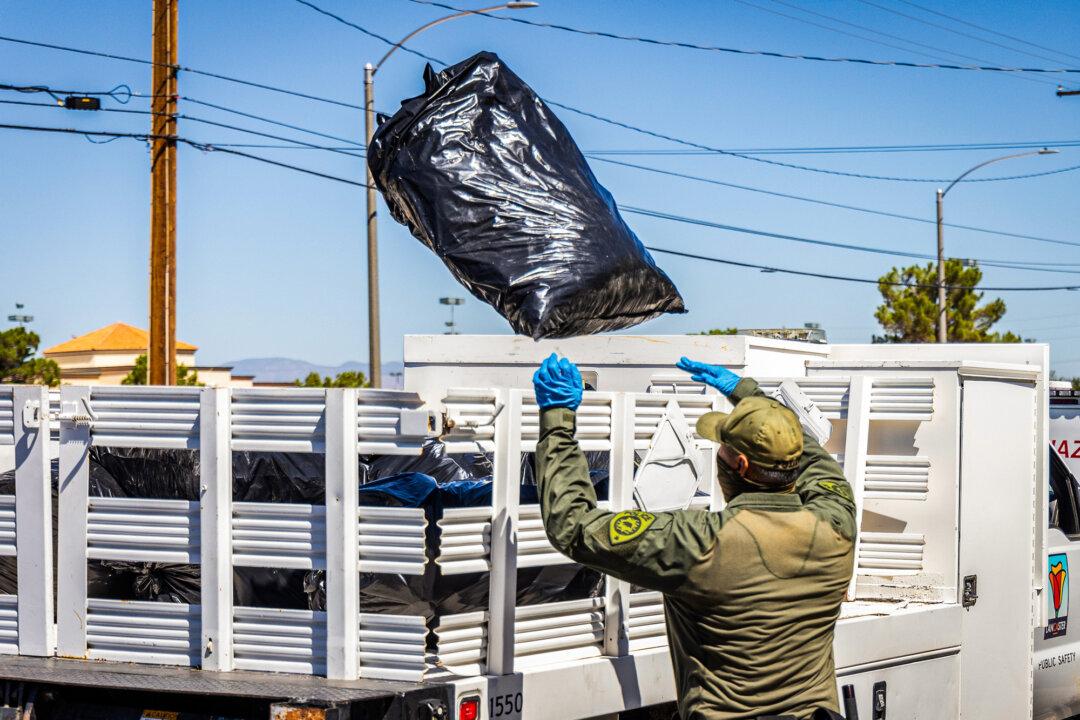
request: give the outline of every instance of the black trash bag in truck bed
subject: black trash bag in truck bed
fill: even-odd
[[[368,152],[368,164],[394,218],[409,227],[413,235],[439,255],[458,281],[505,317],[517,333],[537,338],[585,335],[629,327],[663,314],[686,312],[680,294],[621,217],[610,193],[599,184],[566,128],[539,97],[494,54],[482,52],[438,73],[426,68],[424,94],[403,102],[399,112],[379,126]]]

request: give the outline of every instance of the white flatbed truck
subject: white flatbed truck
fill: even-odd
[[[693,420],[727,401],[671,367],[681,355],[725,365],[773,390],[785,379],[795,383],[832,422],[829,444],[856,490],[860,519],[856,572],[835,634],[838,683],[853,686],[862,719],[1065,718],[1073,698],[1042,696],[1036,648],[1047,633],[1054,649],[1073,638],[1054,607],[1047,562],[1058,538],[1048,526],[1049,424],[1046,345],[818,345],[740,336],[606,336],[536,343],[517,337],[411,336],[405,339],[405,391],[62,387],[57,398],[41,387],[0,387],[0,440],[19,475],[16,497],[0,498],[0,519],[12,528],[0,550],[19,559],[19,593],[0,598],[0,648],[13,662],[0,661],[0,680],[64,683],[64,671],[100,670],[104,688],[117,676],[184,677],[192,692],[213,695],[215,681],[281,678],[279,701],[343,688],[399,698],[400,717],[446,717],[461,720],[548,720],[598,717],[670,702],[675,694],[659,596],[608,578],[599,597],[518,607],[515,594],[517,569],[568,563],[545,542],[538,507],[518,502],[522,454],[534,450],[539,427],[529,379],[539,360],[554,350],[575,360],[591,388],[579,413],[579,437],[585,449],[607,454],[611,508],[633,507],[635,486],[652,446],[666,433],[682,438],[701,492],[691,503],[722,508],[711,447],[692,434]],[[357,505],[357,454],[411,454],[429,437],[439,437],[451,453],[489,452],[494,458],[492,505],[448,510],[439,521],[442,540],[434,557],[425,555],[423,527],[412,508],[366,509]],[[186,449],[200,453],[202,496],[197,502],[87,497],[86,460],[90,445]],[[422,573],[429,562],[445,575],[489,572],[489,599],[486,611],[434,618],[357,612],[358,572]],[[279,507],[232,501],[230,453],[239,449],[316,453],[325,455],[327,504]],[[200,605],[104,601],[86,595],[86,561],[96,558],[192,563],[201,566]],[[231,569],[242,566],[326,569],[326,611],[240,609],[232,604]],[[53,616],[48,464],[55,452],[60,466],[56,611]],[[356,697],[332,710],[382,718]],[[1051,666],[1078,689],[1072,660]]]

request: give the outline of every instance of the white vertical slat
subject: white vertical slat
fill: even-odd
[[[53,614],[53,596],[52,531],[49,403],[47,388],[39,386],[14,387],[14,433],[16,464],[16,493],[15,508],[18,596],[19,653],[24,655],[51,656],[55,650],[56,633]],[[26,427],[22,410],[28,403],[37,403],[38,427]]]
[[[69,421],[62,422],[60,431],[57,608],[57,654],[62,657],[84,658],[87,653],[86,629],[87,601],[87,530],[90,430],[89,425],[76,425]],[[61,390],[61,403],[75,403],[81,408],[90,399],[90,387],[63,386]]]
[[[506,675],[514,672],[514,621],[516,601],[517,562],[516,541],[520,486],[521,426],[517,419],[521,416],[523,391],[510,389],[507,393],[504,410],[495,420],[495,464],[493,480],[493,498],[491,538],[491,569],[489,586],[488,671],[493,675]]]
[[[202,615],[201,624],[202,667],[207,670],[226,671],[233,669],[232,614],[233,590],[233,574],[231,544],[232,495],[231,390],[206,388],[200,392],[200,454],[201,598]]]
[[[325,409],[325,485],[326,507],[325,512],[326,584],[327,674],[330,679],[351,680],[359,676],[359,633],[358,500],[358,475],[356,423],[357,391],[353,389],[327,390]]]
[[[848,399],[846,441],[844,455],[844,473],[852,489],[856,507],[853,573],[848,587],[847,596],[848,600],[855,600],[857,572],[861,540],[861,526],[866,466],[866,460],[868,455],[869,423],[870,419],[872,378],[865,376],[851,378]]]
[[[612,438],[613,448],[609,476],[609,500],[612,512],[633,508],[633,485],[635,470],[634,424],[635,409],[633,396],[621,393],[614,396],[612,403]],[[630,583],[606,575],[605,579],[604,620],[604,655],[623,656],[629,653],[628,633],[626,624],[629,610]]]

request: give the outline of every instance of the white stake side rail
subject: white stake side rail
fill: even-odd
[[[530,391],[450,390],[426,402],[409,392],[305,389],[243,390],[178,388],[63,387],[56,420],[60,427],[60,553],[56,654],[67,657],[187,665],[215,670],[249,669],[321,674],[337,679],[372,678],[410,680],[457,675],[502,675],[567,661],[656,652],[666,644],[661,596],[609,578],[599,598],[528,606],[516,605],[517,569],[569,563],[546,540],[537,506],[519,503],[522,455],[534,451],[539,438],[539,415]],[[424,617],[359,613],[359,572],[417,575],[425,573],[425,522],[422,510],[358,506],[358,455],[417,454],[428,437],[441,437],[449,453],[493,453],[494,483],[491,506],[446,510],[440,520],[441,540],[435,560],[442,575],[489,572],[489,603],[486,611],[438,617],[429,624]],[[876,450],[871,427],[881,420],[913,433],[955,436],[955,413],[935,414],[936,379],[882,370],[879,376],[796,378],[798,384],[834,422],[833,449],[856,488],[860,509],[864,498],[907,504],[933,495],[929,457]],[[19,653],[52,655],[51,588],[48,452],[32,439],[50,428],[49,395],[41,388],[0,388],[0,442],[29,438],[19,459],[16,512],[19,534],[35,538],[29,553],[19,553],[20,593],[0,600],[0,650],[9,627],[17,627]],[[673,395],[660,386],[647,393],[586,392],[576,431],[584,449],[607,452],[610,474],[608,508],[632,508],[635,474],[660,426],[676,417],[690,428],[704,412],[729,407],[725,399],[682,384]],[[198,501],[88,497],[89,450],[92,445],[187,450],[200,453],[201,497]],[[232,454],[238,450],[324,454],[327,499],[323,505],[233,502]],[[90,558],[199,564],[202,578],[201,603],[193,606],[87,599],[86,564]],[[241,566],[326,570],[326,612],[233,606],[233,569]],[[861,596],[865,579],[926,579],[925,532],[861,533],[857,576]],[[711,444],[693,436],[703,495],[693,505],[721,509]],[[3,546],[4,498],[0,498],[0,553]],[[955,572],[940,585],[955,593]],[[935,557],[932,570],[956,557]],[[428,630],[435,632],[437,646],[427,647]],[[955,487],[939,492],[955,502]],[[36,401],[43,412],[23,411]],[[18,625],[7,625],[9,606]],[[780,381],[762,381],[768,390]]]

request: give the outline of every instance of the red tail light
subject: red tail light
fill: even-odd
[[[457,720],[479,720],[480,700],[479,696],[472,696],[460,700],[459,709]]]

